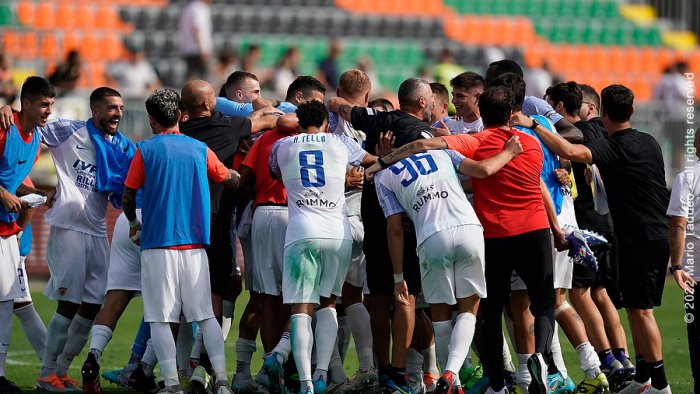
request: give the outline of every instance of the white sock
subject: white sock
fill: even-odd
[[[145,375],[148,376],[152,376],[155,366],[158,362],[158,358],[156,354],[154,345],[153,345],[152,336],[147,342],[147,346],[141,361]],[[170,331],[170,335],[172,338],[172,334]],[[151,336],[154,334],[152,332]]]
[[[316,313],[315,341],[316,353],[316,368],[327,371],[333,351],[334,346],[336,341],[338,325],[336,312],[335,308],[328,307],[320,309]]]
[[[93,321],[77,314],[76,314],[71,322],[67,332],[67,339],[63,350],[57,359],[56,376],[62,376],[66,375],[71,364],[74,358],[80,353],[87,342]]]
[[[472,357],[471,346],[466,356],[462,366],[464,368],[471,368],[472,366]]]
[[[234,313],[235,304],[232,302],[227,300],[223,300],[222,315],[222,326],[221,326],[224,339],[225,340],[227,339],[231,326]]]
[[[291,316],[291,336],[292,352],[298,371],[300,383],[302,381],[301,390],[305,387],[305,382],[312,382],[311,367],[311,353],[313,349],[313,334],[311,326],[311,318],[308,314],[299,313]]]
[[[186,319],[183,315],[181,318],[176,341],[176,360],[178,371],[182,372],[186,376],[191,376],[190,359],[190,352],[193,347],[194,338],[193,337],[193,324],[186,321]]]
[[[600,366],[600,361],[592,345],[588,342],[583,342],[575,348],[579,358],[581,369],[584,371],[588,378],[594,379],[601,371]]]
[[[248,379],[252,378],[251,373],[250,366],[252,357],[256,350],[256,341],[242,338],[239,338],[236,343],[236,353],[237,357],[236,372],[238,375]]]
[[[518,353],[517,356],[518,363],[516,375],[516,383],[522,387],[527,388],[531,382],[531,376],[527,367],[527,361],[531,354],[526,354]]]
[[[190,356],[191,364],[195,366],[199,364],[199,363],[203,341],[202,332],[198,327],[195,335],[191,349]]]
[[[435,345],[434,344],[429,347],[421,352],[424,361],[423,364],[423,371],[431,374],[434,376],[440,376],[440,374],[437,365],[437,361]]]
[[[332,355],[329,366],[329,372],[331,379],[332,383],[339,383],[343,381],[347,377],[344,371],[343,366],[338,347],[336,342],[336,346],[334,346]]]
[[[6,359],[10,341],[12,328],[12,309],[14,304],[14,300],[9,300],[0,302],[0,376],[5,376],[5,369]]]
[[[204,345],[206,347],[209,358],[216,377],[215,381],[228,381],[226,370],[226,363],[223,334],[221,328],[215,318],[210,318],[205,320],[199,321],[199,327],[202,331],[203,335]]]
[[[13,310],[13,312],[18,319],[25,335],[40,360],[44,356],[47,330],[43,322],[37,312],[33,304],[30,304],[23,307]]]
[[[474,336],[475,331],[476,317],[470,313],[462,313],[457,316],[456,322],[451,334],[449,353],[445,370],[451,371],[458,377],[459,370],[465,359]]]
[[[104,350],[112,337],[113,331],[108,327],[104,325],[93,325],[91,332],[91,339],[90,344],[89,351],[94,354],[98,362]]]
[[[359,362],[359,368],[364,370],[373,366],[373,340],[370,323],[370,316],[363,303],[356,303],[346,308],[345,312],[348,318]]]
[[[290,333],[285,331],[282,335],[280,340],[272,351],[273,354],[277,353],[277,359],[280,364],[283,364],[287,362],[291,349]]]
[[[57,313],[54,313],[47,327],[47,333],[45,351],[44,355],[42,358],[42,367],[41,376],[45,377],[55,372],[57,365],[57,360],[58,356],[64,349],[68,336],[68,330],[71,324],[71,319],[68,318]]]
[[[341,359],[341,363],[344,359],[349,345],[351,334],[351,330],[349,321],[347,316],[337,316],[338,324],[337,343],[339,356]]]
[[[564,378],[568,377],[568,373],[563,357],[560,344],[558,324],[555,322],[552,341],[551,343],[550,350],[551,351],[553,360],[557,368],[561,373]]]
[[[437,357],[438,365],[443,372],[446,369],[448,357],[450,349],[450,340],[452,332],[452,320],[445,320],[447,321],[432,322],[433,326],[435,338],[435,349]]]
[[[406,375],[418,375],[422,376],[423,370],[423,358],[422,354],[413,348],[409,348],[408,357],[407,356]]]
[[[176,348],[174,339],[170,327],[169,323],[158,322],[158,323],[151,322],[151,343],[157,357],[158,362],[160,366],[160,376],[164,378],[166,387],[171,387],[179,384],[176,360]]]

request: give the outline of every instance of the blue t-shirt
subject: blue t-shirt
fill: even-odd
[[[250,116],[254,111],[252,103],[239,103],[223,97],[216,97],[216,111],[221,112],[228,116]],[[295,112],[297,107],[290,103],[285,101],[280,103],[277,108],[285,113],[291,113]]]

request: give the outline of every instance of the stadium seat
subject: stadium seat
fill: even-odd
[[[55,8],[53,3],[47,2],[40,2],[35,10],[35,21],[34,26],[38,28],[52,28],[56,26],[55,17]]]
[[[17,9],[18,19],[21,24],[27,26],[33,26],[35,23],[35,5],[33,1],[27,0],[22,0],[17,4]]]

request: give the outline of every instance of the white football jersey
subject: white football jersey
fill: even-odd
[[[345,204],[344,189],[346,169],[348,164],[355,166],[359,165],[366,154],[355,141],[345,136],[323,133],[316,134],[301,134],[285,138],[276,142],[270,154],[270,171],[281,176],[287,192],[289,217],[285,241],[286,246],[298,240],[310,238],[335,239],[351,239]]]
[[[375,174],[375,185],[380,204],[386,217],[399,213],[404,212],[412,219],[416,229],[417,244],[421,245],[428,237],[442,230],[463,225],[481,225],[462,189],[455,170],[465,157],[455,151],[447,150],[437,150],[412,155]]]
[[[335,113],[329,111],[329,128],[328,132],[339,135],[344,135],[353,139],[364,148],[366,137],[365,133],[354,128],[351,123],[341,117]],[[361,201],[362,189],[354,189],[345,193],[347,211],[349,216],[353,216],[360,215],[361,211]],[[349,166],[348,170],[353,167]]]
[[[100,237],[107,237],[105,221],[108,200],[106,195],[97,191],[96,179],[97,175],[97,167],[95,147],[86,126],[74,131],[69,128],[53,127],[39,128],[42,140],[49,147],[56,169],[58,183],[56,189],[55,201],[52,208],[45,213],[45,221],[52,226],[73,230]]]

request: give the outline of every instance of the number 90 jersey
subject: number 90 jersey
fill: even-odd
[[[428,237],[443,230],[463,225],[481,225],[461,186],[455,170],[466,157],[454,151],[448,150],[435,150],[413,155],[396,163],[375,175],[375,185],[380,204],[386,217],[405,211],[414,223],[416,229],[417,245],[421,245]]]
[[[347,165],[357,166],[361,163],[367,153],[350,137],[324,133],[302,134],[285,138],[276,142],[273,147],[269,158],[270,170],[273,174],[281,175],[288,197],[289,218],[285,241],[286,246],[298,240],[310,238],[333,239],[351,239],[350,231],[346,216],[345,199],[345,177]]]

